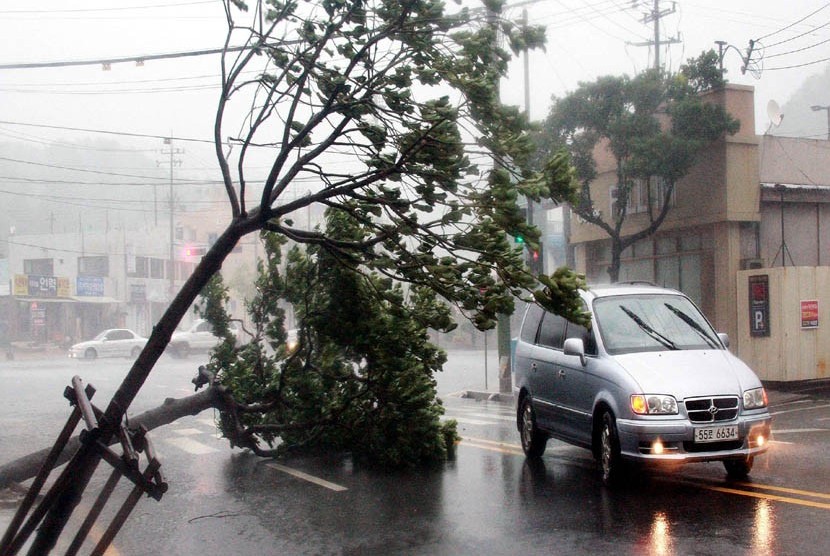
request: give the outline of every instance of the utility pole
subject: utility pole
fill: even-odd
[[[676,9],[676,2],[672,2],[672,7],[660,10],[660,0],[653,0],[653,6],[651,10],[643,14],[642,22],[645,24],[653,23],[653,33],[654,37],[652,41],[633,43],[626,43],[635,46],[654,46],[655,58],[654,68],[659,70],[661,68],[660,59],[660,49],[661,45],[677,44],[681,42],[677,37],[672,37],[665,40],[661,40],[660,25],[660,20],[664,17],[675,13]]]
[[[184,149],[174,148],[172,136],[164,139],[164,144],[169,146],[168,150],[162,150],[162,154],[169,155],[169,161],[157,161],[157,165],[169,164],[169,292],[171,299],[175,291],[175,236],[174,231],[175,205],[174,190],[173,186],[174,182],[174,166],[181,166],[182,161],[173,157],[176,155],[184,153]]]

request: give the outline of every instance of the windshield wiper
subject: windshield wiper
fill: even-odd
[[[720,344],[712,338],[700,324],[695,321],[687,314],[679,309],[668,303],[663,304],[674,314],[689,326],[703,338],[710,347],[715,348],[719,348]]]
[[[677,350],[679,349],[674,342],[645,323],[640,317],[625,306],[619,305],[620,309],[624,312],[644,331],[652,338],[670,350]]]

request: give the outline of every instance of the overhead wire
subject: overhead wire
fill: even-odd
[[[40,10],[0,10],[0,15],[30,14],[37,15],[45,15],[59,13],[78,13],[101,12],[126,11],[163,8],[170,8],[194,5],[211,4],[216,4],[219,0],[194,0],[196,1],[173,3],[132,6],[102,7],[94,8],[71,8]]]
[[[830,3],[827,3],[813,12],[794,22],[782,28],[767,34],[763,36],[756,39],[758,41],[762,41],[765,39],[791,28],[795,26],[823,10],[830,7]]]

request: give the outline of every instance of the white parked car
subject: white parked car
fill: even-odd
[[[69,357],[82,359],[93,360],[99,357],[126,357],[136,358],[144,347],[148,339],[128,329],[119,328],[104,330],[91,340],[78,343],[69,348]]]
[[[174,332],[171,338],[169,345],[172,354],[177,357],[185,358],[192,352],[204,352],[208,351],[220,343],[222,339],[214,334],[212,325],[207,321],[203,319],[197,319],[187,330]],[[238,329],[236,323],[232,322],[229,325],[231,333],[238,339]]]

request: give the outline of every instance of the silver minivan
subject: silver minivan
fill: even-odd
[[[716,333],[706,318],[689,298],[678,291],[642,284],[619,284],[593,287],[581,295],[592,318],[591,329],[576,325],[534,304],[528,306],[516,344],[513,365],[517,423],[524,452],[529,459],[542,456],[549,436],[592,450],[600,465],[604,484],[616,482],[628,462],[676,464],[721,460],[730,478],[745,477],[751,470],[754,458],[766,451],[770,438],[771,424],[766,393],[756,373],[728,351],[728,336]]]

